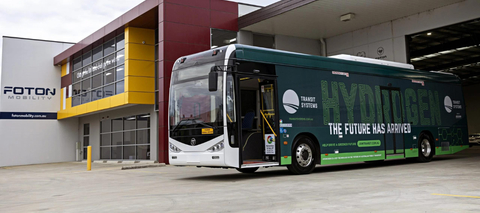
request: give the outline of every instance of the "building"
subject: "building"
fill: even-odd
[[[480,20],[480,2],[472,0],[383,1],[379,2],[338,0],[283,0],[263,8],[220,0],[147,0],[111,22],[76,44],[49,41],[4,37],[0,111],[0,145],[7,148],[0,150],[0,166],[69,161],[85,159],[85,150],[88,145],[92,146],[94,160],[148,160],[168,163],[168,111],[168,91],[172,66],[179,57],[232,43],[239,43],[316,55],[330,56],[343,53],[366,57],[413,64],[417,69],[452,72],[463,79],[470,133],[480,132],[479,113],[474,110],[480,103],[476,96],[480,87],[480,49],[478,40]]]

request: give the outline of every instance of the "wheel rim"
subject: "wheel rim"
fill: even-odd
[[[312,162],[313,161],[312,150],[307,144],[303,143],[299,145],[296,150],[296,157],[298,164],[302,167],[308,167]]]
[[[421,149],[422,153],[424,156],[425,157],[429,157],[431,152],[431,146],[429,141],[427,140],[429,139],[423,139],[421,143]]]

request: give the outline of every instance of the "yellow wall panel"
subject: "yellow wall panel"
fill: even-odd
[[[86,113],[90,113],[93,112],[98,111],[98,102],[96,101],[91,102],[84,105],[86,105]]]
[[[111,101],[111,106],[110,106],[111,108],[124,105],[126,104],[125,95],[125,93],[121,93],[123,94],[120,94],[110,97]]]
[[[155,63],[154,61],[150,61],[130,60],[126,60],[125,64],[126,68],[125,76],[133,75],[134,76],[154,77],[155,77]]]
[[[125,30],[125,39],[126,43],[137,43],[141,44],[144,42],[148,45],[155,45],[155,31],[151,29],[147,29],[131,27],[127,27]]]
[[[61,66],[61,77],[63,77],[67,75],[66,70],[67,72],[67,64],[65,64]]]
[[[97,108],[98,106],[98,110],[102,110],[109,109],[111,106],[111,99],[109,98],[103,98],[105,99],[101,99],[97,101],[98,103]]]
[[[86,106],[86,104],[82,104],[82,105],[77,106],[72,109],[76,109],[76,111],[75,115],[78,115],[85,114],[87,109]]]
[[[64,100],[63,102],[64,98],[64,94],[63,96],[65,88],[61,88],[60,95],[61,95],[60,100],[60,110],[63,110],[63,106]]]
[[[126,91],[141,92],[154,92],[155,90],[155,78],[147,77],[129,76],[125,81],[128,86]]]
[[[133,92],[127,92],[127,97],[129,105],[130,104],[155,104],[155,93],[134,92]]]
[[[66,109],[67,109],[71,108],[72,104],[72,98],[70,97],[66,99]]]
[[[125,60],[131,60],[129,59],[140,60],[145,60],[154,61],[155,59],[155,46],[151,45],[147,45],[132,43],[127,43],[125,49]]]

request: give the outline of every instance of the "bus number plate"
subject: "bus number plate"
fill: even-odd
[[[213,128],[203,128],[202,131],[202,135],[211,134],[213,134]]]

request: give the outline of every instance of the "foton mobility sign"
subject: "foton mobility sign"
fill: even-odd
[[[33,87],[11,86],[4,86],[2,96],[6,96],[4,100],[19,102],[17,104],[34,104],[30,102],[37,101],[52,101],[54,96],[57,95],[56,88]],[[57,113],[43,112],[0,112],[0,119],[57,119]]]

